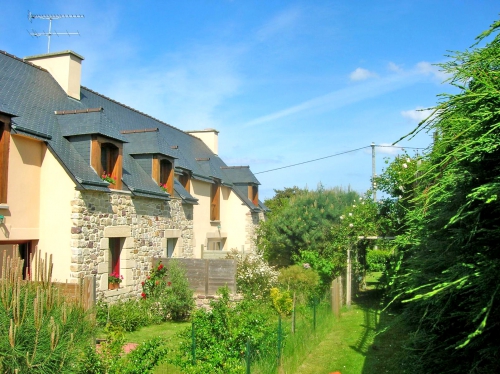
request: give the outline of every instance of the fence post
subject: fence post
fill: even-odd
[[[196,363],[196,354],[195,352],[196,348],[195,331],[195,327],[194,322],[193,320],[192,327],[192,335],[191,333],[192,341],[192,364],[195,365]]]
[[[246,349],[246,374],[250,374],[251,359],[250,358],[250,338],[247,338]]]
[[[316,328],[316,308],[317,300],[315,297],[313,300],[313,329],[315,332]]]
[[[296,293],[294,290],[293,299],[292,317],[292,334],[296,333],[295,332],[296,320]]]
[[[335,317],[338,318],[340,317],[340,302],[339,281],[339,276],[332,281],[331,291],[331,295],[332,301],[331,299],[332,310]]]
[[[206,297],[209,293],[209,261],[208,259],[204,259],[205,263],[205,295]]]
[[[281,350],[282,340],[281,321],[281,314],[279,315],[278,324],[278,350],[277,355],[278,367],[282,366],[281,365]]]

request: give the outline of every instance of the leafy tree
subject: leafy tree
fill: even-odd
[[[458,94],[443,95],[432,116],[418,126],[415,132],[424,130],[435,133],[435,141],[429,154],[424,157],[406,216],[407,223],[399,242],[405,251],[405,259],[399,282],[401,296],[406,304],[405,318],[414,328],[409,352],[416,352],[409,359],[416,372],[460,373],[491,373],[500,371],[500,307],[498,291],[500,286],[500,150],[500,39],[498,33],[488,45],[452,55],[452,60],[439,66],[452,77],[449,82],[458,88]],[[496,21],[489,30],[478,37],[478,42],[500,30],[500,21]]]
[[[325,190],[320,186],[317,191],[311,191],[296,193],[288,199],[287,203],[281,205],[281,209],[278,214],[271,215],[267,221],[262,223],[259,229],[258,242],[259,248],[264,252],[264,257],[272,263],[282,265],[309,263],[320,275],[326,285],[333,275],[336,269],[340,269],[343,265],[342,255],[338,256],[335,249],[330,246],[332,235],[332,227],[339,219],[345,206],[349,206],[360,196],[356,192],[339,188]],[[279,201],[283,201],[282,197],[278,197]]]
[[[270,215],[276,215],[286,206],[287,206],[291,199],[301,194],[305,194],[309,191],[306,189],[302,189],[296,186],[292,187],[287,187],[282,190],[274,189],[275,194],[272,199],[267,199],[263,202],[270,210]]]

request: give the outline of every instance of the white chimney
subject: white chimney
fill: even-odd
[[[76,53],[68,50],[69,51],[58,52],[40,55],[32,56],[24,58],[25,61],[28,61],[45,69],[49,72],[70,97],[80,100],[81,72],[81,63],[84,58]]]
[[[218,155],[218,133],[220,132],[214,129],[205,129],[203,130],[196,130],[186,131],[187,133],[192,135],[202,140],[215,155]]]

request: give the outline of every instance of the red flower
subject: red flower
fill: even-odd
[[[167,286],[171,286],[171,282],[166,283],[169,285]]]
[[[146,299],[146,295],[143,291],[143,293],[141,293],[141,297],[144,299]]]
[[[158,267],[158,270],[162,270],[164,266],[162,265],[164,264],[160,264]]]
[[[159,283],[159,281],[157,279],[155,283],[157,286]]]
[[[141,285],[144,286],[145,284],[144,280],[143,282],[142,280]]]
[[[152,277],[148,276],[147,279],[150,279]]]

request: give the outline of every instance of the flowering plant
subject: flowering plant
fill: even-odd
[[[149,276],[147,276],[147,279],[141,283],[143,290],[140,296],[144,299],[150,297],[155,297],[166,284],[165,278],[167,273],[167,268],[160,262],[157,267],[152,269]],[[171,286],[170,282],[168,282],[168,286]]]
[[[159,185],[162,190],[166,192],[168,192],[167,183],[162,184],[160,183]]]
[[[101,178],[102,180],[107,182],[111,184],[116,184],[116,182],[111,176],[111,174],[106,173],[106,171],[105,170],[101,176]]]
[[[108,283],[117,284],[121,283],[123,280],[123,275],[119,275],[118,273],[114,272],[108,276]]]

